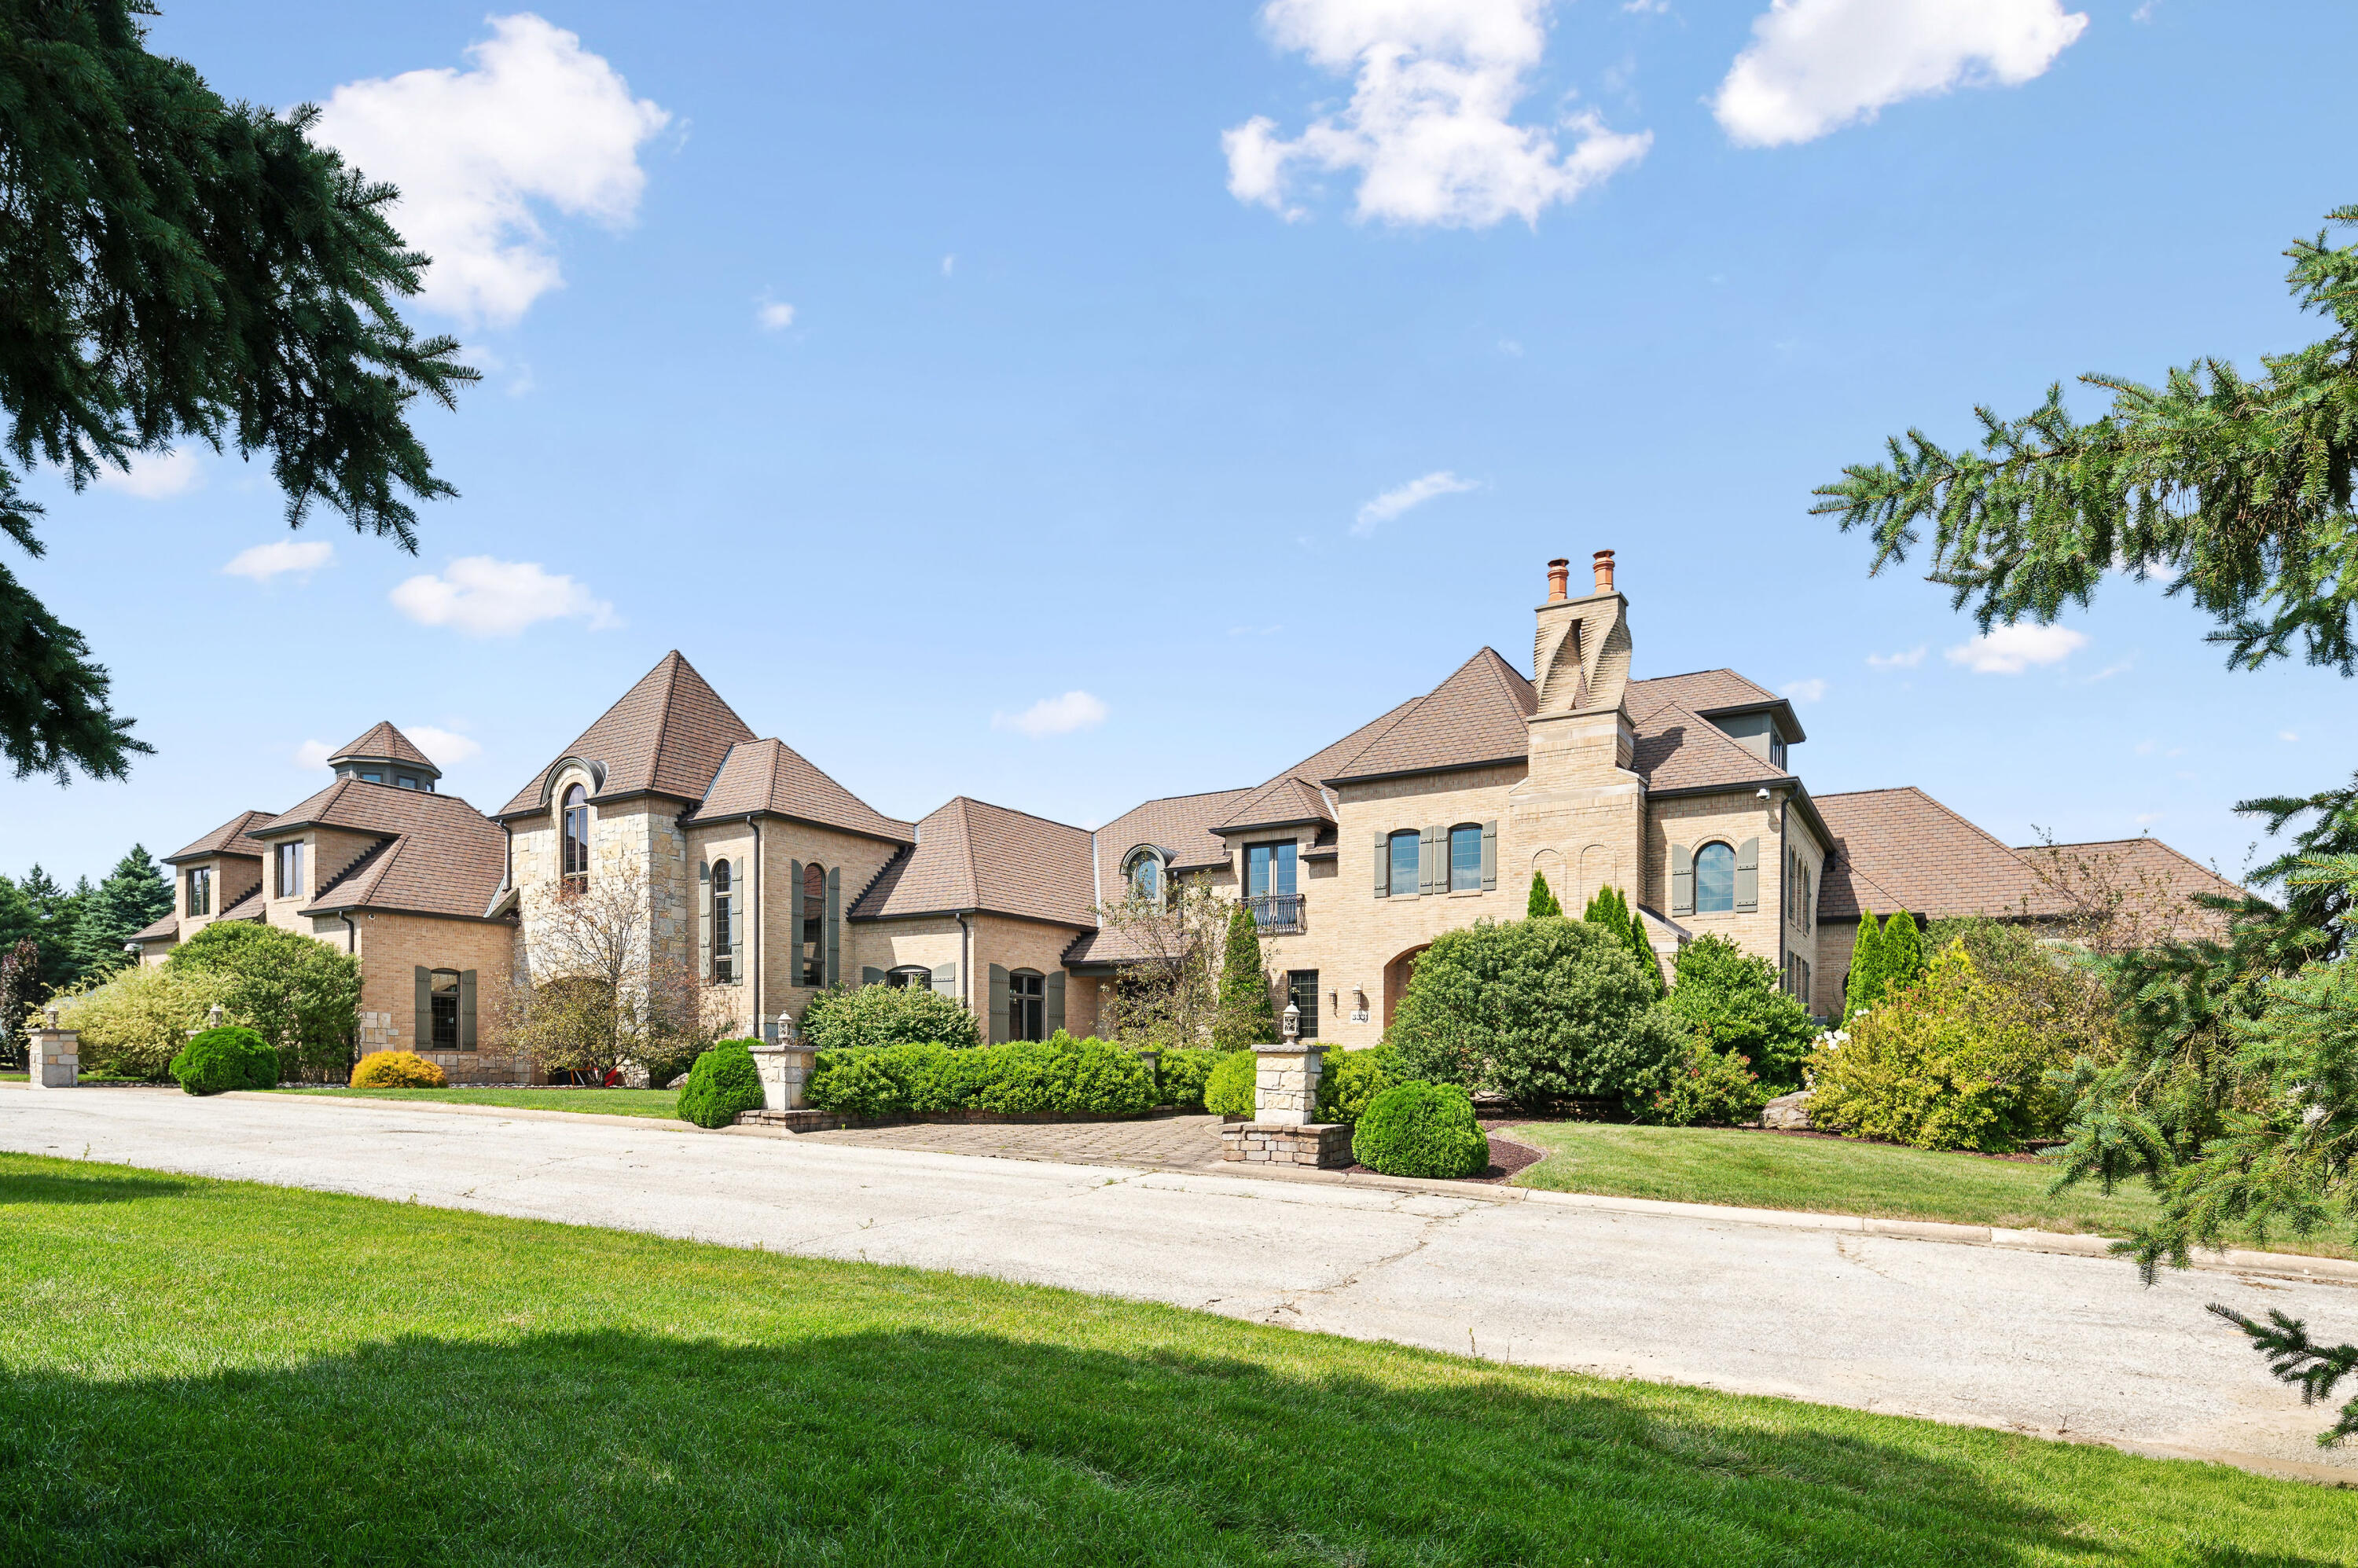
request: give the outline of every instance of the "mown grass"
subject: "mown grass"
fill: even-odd
[[[427,1101],[669,1119],[677,1118],[677,1090],[651,1088],[456,1087],[445,1088],[354,1088],[341,1086],[282,1087],[277,1093],[398,1100]]]
[[[2299,1564],[2358,1563],[2358,1496],[2210,1466],[1809,1405],[1518,1368],[1027,1286],[16,1155],[0,1155],[0,1561],[28,1563],[231,1563],[1438,1564]]]

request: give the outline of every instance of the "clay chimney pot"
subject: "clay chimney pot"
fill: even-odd
[[[1615,552],[1609,548],[1595,552],[1593,561],[1595,590],[1600,593],[1615,591],[1614,560]]]
[[[1551,604],[1568,601],[1569,558],[1558,558],[1548,561],[1549,591],[1547,602]]]

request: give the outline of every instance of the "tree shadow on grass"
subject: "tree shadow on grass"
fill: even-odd
[[[844,1334],[763,1346],[630,1331],[529,1336],[496,1342],[406,1337],[273,1368],[124,1381],[38,1371],[0,1380],[0,1560],[14,1563],[842,1563],[1494,1564],[2310,1563],[2344,1561],[2352,1513],[2331,1492],[1957,1428],[1909,1427],[1772,1402],[1592,1383],[1356,1346],[1382,1374],[1293,1376],[1246,1361],[1150,1348],[1126,1355],[984,1335],[914,1330]]]
[[[70,1205],[126,1202],[175,1195],[189,1190],[188,1183],[166,1177],[122,1175],[120,1167],[101,1167],[86,1174],[17,1170],[0,1159],[0,1208],[12,1204]]]

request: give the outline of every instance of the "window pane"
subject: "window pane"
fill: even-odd
[[[1450,884],[1452,891],[1479,891],[1482,885],[1481,866],[1481,828],[1468,825],[1452,828],[1450,838]]]
[[[1389,890],[1393,895],[1412,895],[1418,892],[1419,836],[1413,831],[1393,833],[1390,841],[1390,865]]]
[[[1694,864],[1695,906],[1696,913],[1732,912],[1735,906],[1735,851],[1725,844],[1714,843],[1705,846],[1697,852]]]
[[[1272,891],[1281,895],[1293,895],[1296,891],[1295,873],[1297,845],[1290,841],[1275,846],[1275,865]]]

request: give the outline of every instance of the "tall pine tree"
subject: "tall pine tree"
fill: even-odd
[[[1535,871],[1527,903],[1526,917],[1560,916],[1564,912],[1542,873]]]
[[[70,956],[81,979],[104,978],[130,962],[124,949],[132,935],[172,910],[173,890],[142,844],[135,844],[81,905],[70,938]]]
[[[1258,934],[1258,923],[1244,904],[1231,905],[1213,1029],[1215,1047],[1225,1050],[1241,1049],[1258,1044],[1276,1044],[1281,1038]]]
[[[1880,931],[1874,912],[1863,908],[1845,987],[1843,1017],[1845,1021],[1872,1005],[1881,996],[1883,955]]]

